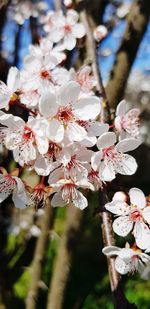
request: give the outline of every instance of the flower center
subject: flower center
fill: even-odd
[[[69,183],[65,184],[62,188],[62,197],[66,204],[70,204],[68,203],[70,202],[77,199],[78,195],[77,194],[76,185],[72,183]]]
[[[49,145],[48,153],[50,157],[54,160],[56,160],[56,156],[59,152],[61,149],[61,147],[55,143],[54,142],[50,142]]]
[[[23,139],[27,141],[30,140],[34,140],[34,134],[30,128],[28,127],[24,127],[23,136],[22,134]]]
[[[112,160],[116,158],[117,152],[115,151],[114,146],[109,146],[111,147],[104,148],[103,151],[103,156],[104,158]]]
[[[46,70],[44,70],[40,72],[40,74],[41,78],[45,79],[49,79],[50,77],[50,73]]]
[[[141,210],[135,209],[134,210],[133,209],[129,215],[130,220],[134,222],[138,222],[141,221],[142,217],[142,215],[140,211]]]
[[[76,155],[73,155],[71,158],[70,162],[68,163],[66,167],[67,167],[68,170],[72,170],[70,169],[76,166]]]
[[[64,26],[64,30],[66,33],[70,33],[72,31],[72,27],[68,24],[65,24]]]
[[[73,115],[71,107],[67,106],[63,107],[60,107],[57,114],[57,119],[63,123],[65,125],[66,125],[73,119]]]

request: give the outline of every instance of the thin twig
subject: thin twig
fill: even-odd
[[[43,264],[45,256],[46,248],[48,243],[49,237],[49,233],[50,229],[53,219],[52,210],[49,199],[47,199],[47,202],[44,211],[45,211],[42,220],[41,233],[37,241],[35,252],[31,268],[31,280],[30,284],[29,291],[26,301],[26,309],[36,309],[37,307],[37,302],[39,287],[40,278],[41,278]]]

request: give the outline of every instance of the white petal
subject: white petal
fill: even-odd
[[[41,97],[39,101],[39,110],[41,114],[45,117],[52,117],[57,113],[58,107],[56,104],[56,99],[55,95],[51,92],[47,90],[46,92],[45,90]]]
[[[103,134],[98,138],[98,140],[97,145],[99,149],[104,148],[106,148],[111,146],[115,144],[116,142],[116,134],[112,132],[107,132]]]
[[[51,166],[49,162],[47,162],[47,160],[43,157],[39,155],[35,162],[34,167],[35,170],[38,175],[46,176],[49,175]]]
[[[19,88],[20,74],[19,70],[15,67],[11,67],[8,74],[7,81],[8,88],[13,92],[14,92]]]
[[[115,171],[113,166],[111,162],[107,162],[106,160],[102,162],[101,163],[99,167],[99,176],[102,181],[113,181],[111,180],[115,179]]]
[[[83,24],[79,23],[77,25],[76,23],[73,27],[72,32],[74,37],[78,38],[82,38],[85,34],[85,26],[84,28]]]
[[[137,139],[132,138],[129,138],[122,140],[117,144],[115,148],[116,148],[116,150],[123,153],[126,152],[131,151],[137,148],[141,143],[141,141]]]
[[[120,161],[116,167],[116,172],[117,172],[123,175],[132,175],[136,172],[137,168],[137,164],[135,159],[131,156],[127,154],[123,154],[122,156],[122,160]]]
[[[101,158],[102,160],[103,155],[101,151],[97,151],[99,152],[96,152],[92,155],[91,162],[92,167],[95,171],[98,170],[101,163]]]
[[[123,275],[128,274],[126,273],[131,272],[132,266],[131,268],[132,264],[131,266],[131,261],[127,263],[124,261],[119,257],[117,257],[115,261],[115,268],[117,272]]]
[[[63,140],[64,134],[64,129],[63,125],[58,121],[59,120],[53,119],[49,124],[46,131],[47,137],[51,140],[57,143],[61,142]]]
[[[73,49],[74,49],[74,48],[76,45],[76,40],[73,35],[72,33],[68,33],[70,34],[66,34],[64,38],[64,43],[65,49],[69,50],[69,51]]]
[[[134,229],[134,235],[136,242],[137,246],[141,249],[144,250],[148,248],[150,248],[150,230],[149,228],[145,223],[141,222],[136,222]]]
[[[116,114],[117,116],[121,116],[125,115],[125,114],[127,110],[127,105],[125,100],[122,100],[118,105],[116,110]]]
[[[74,109],[74,113],[77,118],[81,120],[85,120],[94,119],[98,116],[101,110],[101,105],[100,101],[97,97],[91,96],[93,97],[86,98],[82,98],[77,102],[73,105]]]
[[[148,206],[144,208],[143,211],[143,217],[149,225],[150,223],[150,207]]]
[[[107,256],[113,256],[118,255],[118,254],[120,251],[122,249],[116,246],[107,246],[102,249],[103,254],[105,254]]]
[[[47,138],[45,137],[40,137],[36,135],[36,142],[38,150],[40,154],[46,154],[48,150],[49,146],[49,143]]]
[[[61,191],[57,193],[53,196],[53,197],[51,201],[52,208],[53,207],[64,207],[66,204],[62,198],[62,191]]]
[[[24,127],[25,123],[20,117],[14,116],[10,114],[6,114],[1,111],[0,112],[0,123],[5,126],[6,126],[10,129],[12,130],[16,130],[20,129],[19,130],[23,127]]]
[[[23,183],[20,178],[16,177],[14,177],[17,182],[17,185],[16,190],[14,190],[12,197],[12,199],[14,203],[16,208],[22,208],[20,209],[26,208],[26,207],[29,202],[29,200],[25,191],[25,187]]]
[[[78,83],[74,82],[68,82],[67,84],[61,87],[60,88],[59,93],[60,105],[65,106],[69,104],[71,104],[76,101],[78,97],[80,92],[80,88]]]
[[[113,201],[109,203],[106,204],[105,207],[107,210],[114,214],[119,215],[128,215],[130,212],[130,208],[125,202],[117,200],[116,200],[114,201]]]
[[[146,199],[144,193],[142,192],[143,191],[137,188],[133,188],[129,190],[129,192],[130,200],[131,204],[138,206],[140,208],[144,208],[146,205]]]
[[[1,173],[0,175],[0,183],[1,181],[2,183],[2,188],[0,187],[0,203],[2,203],[12,192],[12,190],[8,187],[7,187],[5,182],[5,188],[6,189],[2,189],[3,187],[3,179],[5,181],[5,179],[3,175]],[[1,186],[1,182],[0,184],[0,186]]]
[[[87,200],[85,196],[80,192],[78,190],[78,195],[77,199],[72,201],[74,205],[75,206],[80,209],[82,210],[88,206]]]
[[[123,237],[127,236],[132,229],[133,227],[133,223],[130,221],[129,220],[128,216],[122,216],[114,220],[113,225],[113,229],[116,234]]]
[[[12,94],[11,92],[5,84],[1,81],[0,82],[0,109],[5,108],[7,108],[9,102]]]
[[[74,122],[75,123],[70,123],[67,128],[66,131],[67,134],[70,141],[82,141],[87,134],[86,130],[78,124]]]
[[[91,136],[99,136],[100,138],[100,134],[101,135],[109,130],[109,125],[107,124],[102,124],[98,122],[94,122],[92,123],[91,123],[89,128],[88,131],[88,135]]]

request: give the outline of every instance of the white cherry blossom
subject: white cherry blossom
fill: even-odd
[[[12,194],[12,199],[14,203],[16,208],[22,208],[20,209],[26,208],[27,205],[29,201],[28,197],[25,190],[25,187],[22,181],[19,177],[17,177],[19,173],[17,169],[13,172],[9,174],[4,168],[0,168],[0,203],[2,203],[8,196]]]
[[[78,143],[74,143],[70,145],[65,147],[59,154],[56,162],[54,162],[53,166],[50,173],[49,179],[49,183],[51,183],[58,178],[59,181],[63,174],[63,178],[67,179],[71,178],[72,179],[78,179],[79,176],[85,178],[88,176],[88,172],[87,167],[88,166],[91,159],[91,156],[93,152],[82,146]]]
[[[89,66],[83,66],[76,72],[72,67],[70,70],[70,78],[78,83],[79,83],[82,92],[87,94],[88,93],[93,93],[92,91],[93,89],[96,85],[96,81],[94,77],[91,73],[91,67]]]
[[[102,251],[106,256],[111,257],[115,257],[116,255],[115,262],[115,267],[116,271],[122,275],[129,274],[127,273],[132,274],[137,271],[141,274],[142,274],[145,269],[150,263],[150,256],[144,253],[142,253],[142,251],[135,247],[131,248],[128,246],[125,247],[127,248],[121,248],[114,246],[106,246],[108,247],[104,247]]]
[[[5,126],[6,126],[6,135],[5,142],[6,148],[13,151],[14,158],[16,162],[17,162],[22,166],[25,164],[30,164],[30,160],[31,161],[35,160],[37,155],[37,151],[42,154],[46,153],[48,149],[48,140],[45,136],[45,123],[39,119],[31,118],[30,117],[27,123],[26,123],[20,117],[14,116],[10,114],[6,114],[2,112],[0,112],[0,123]]]
[[[51,205],[54,207],[62,207],[69,204],[72,204],[76,207],[82,210],[88,206],[88,203],[86,198],[78,189],[78,188],[89,189],[94,190],[93,186],[90,184],[86,178],[81,178],[77,181],[75,181],[71,179],[63,179],[63,178],[59,180],[54,184],[50,184],[54,189],[55,190],[59,192],[56,192],[51,201]]]
[[[85,34],[85,29],[82,23],[78,23],[79,16],[77,12],[73,10],[68,10],[65,17],[62,12],[62,11],[55,12],[51,11],[48,12],[47,19],[44,29],[48,34],[48,36],[52,42],[56,43],[60,42],[60,47],[59,45],[60,50],[71,50],[75,47],[76,43],[76,40],[82,38]]]
[[[50,120],[47,129],[47,137],[57,143],[61,142],[64,138],[65,134],[70,141],[82,141],[87,134],[86,130],[84,128],[79,122],[82,121],[94,120],[98,115],[100,113],[101,107],[99,99],[95,96],[85,97],[84,98],[80,97],[80,89],[79,85],[75,82],[69,82],[65,85],[60,87],[56,93],[53,93],[49,90],[45,91],[41,97],[39,104],[39,109],[42,116]]]
[[[115,144],[117,140],[115,133],[111,132],[107,132],[103,134],[98,138],[97,146],[99,150],[99,151],[94,153],[91,160],[92,168],[95,170],[99,170],[99,176],[102,181],[112,181],[115,177],[117,173],[119,173],[125,175],[130,175],[134,174],[137,168],[137,164],[135,160],[131,155],[126,154],[124,153],[135,149],[140,145],[140,141],[136,139],[132,138],[125,139],[121,141],[115,145]]]
[[[150,225],[150,207],[146,205],[146,199],[144,194],[140,189],[136,188],[133,188],[129,190],[130,203],[129,205],[122,199],[113,199],[113,201],[105,205],[105,208],[109,211],[118,216],[118,218],[114,220],[113,224],[113,228],[114,232],[120,236],[126,237],[133,229],[133,235],[134,235],[137,246],[142,249],[147,249],[150,244],[150,230],[148,226],[149,223]]]
[[[122,100],[118,105],[116,111],[116,117],[114,122],[115,126],[115,127],[120,134],[120,139],[123,139],[129,137],[139,138],[139,117],[140,111],[138,108],[134,108],[128,111],[127,109],[127,105],[125,100]]]
[[[12,100],[16,100],[17,96],[16,97],[15,92],[19,89],[20,83],[20,74],[17,68],[15,67],[11,67],[8,74],[7,81],[7,85],[1,81],[0,82],[0,109],[4,108],[7,109],[8,109],[9,106],[9,102]]]

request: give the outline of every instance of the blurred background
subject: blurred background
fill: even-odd
[[[81,214],[80,210],[75,216],[73,209],[57,209],[52,212],[46,245],[41,251],[42,256],[41,275],[38,282],[38,289],[35,308],[44,308],[57,309],[46,307],[50,284],[53,280],[53,274],[58,268],[58,279],[65,270],[61,268],[61,260],[68,263],[62,298],[62,308],[69,309],[93,309],[104,308],[109,309],[113,308],[108,275],[106,259],[101,252],[103,245],[101,231],[101,221],[99,211],[99,199],[98,194],[91,194],[89,198],[89,207]],[[44,213],[43,208],[36,212],[32,209],[22,210],[15,209],[9,197],[0,207],[0,309],[7,308],[28,308],[25,301],[29,294],[32,267],[34,263],[37,244],[40,237]],[[27,1],[12,0],[4,1],[0,0],[0,80],[6,82],[8,70],[12,66],[17,66],[20,70],[23,66],[23,57],[28,54],[29,44],[37,44],[43,33],[42,25],[47,11],[56,7],[52,0]],[[139,164],[138,172],[131,177],[117,177],[116,186],[122,185],[127,189],[136,186],[142,189],[147,196],[150,192],[149,178],[150,172],[150,95],[149,87],[150,77],[150,23],[148,23],[126,82],[125,95],[129,107],[139,107],[141,111],[141,133],[143,145],[133,153]],[[95,24],[102,24],[107,27],[108,33],[104,39],[98,44],[98,58],[104,83],[107,87],[116,57],[127,23],[127,17],[131,9],[132,0],[100,0],[87,1]],[[149,291],[150,287],[150,282],[142,279],[137,275],[123,278],[125,294],[128,300],[135,303],[139,308],[148,309],[150,301]],[[9,153],[4,149],[0,149],[0,165],[10,171],[15,167],[11,153]],[[22,176],[32,187],[39,182],[38,176],[31,172],[25,172]],[[25,117],[22,110],[17,110],[18,115]],[[72,59],[76,58],[77,51],[72,51]]]

